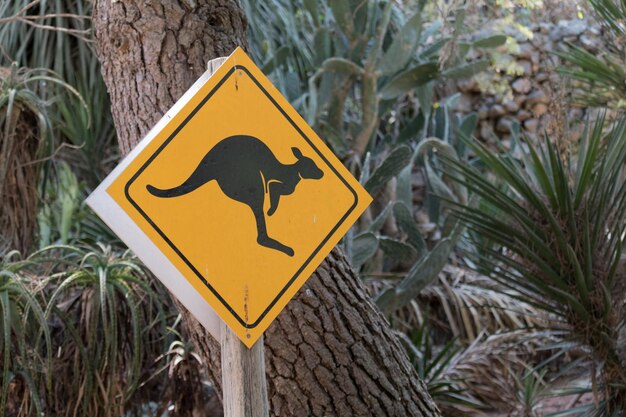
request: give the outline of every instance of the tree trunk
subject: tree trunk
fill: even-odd
[[[277,416],[437,416],[439,412],[416,373],[396,337],[339,250],[335,249],[266,332],[266,366],[271,414]],[[227,56],[238,45],[245,46],[246,19],[236,0],[97,0],[94,7],[94,24],[97,48],[105,81],[111,96],[112,108],[122,154],[128,153],[148,131],[203,72],[209,60],[219,56]],[[208,365],[209,374],[220,393],[220,359],[219,344],[179,305],[187,328],[199,353]]]
[[[17,100],[9,117],[6,105],[0,108],[0,260],[11,250],[18,250],[25,256],[33,246],[37,221],[38,195],[37,186],[40,173],[41,162],[36,162],[42,147],[37,117],[28,107]],[[11,74],[11,68],[0,67],[0,82],[10,81]]]

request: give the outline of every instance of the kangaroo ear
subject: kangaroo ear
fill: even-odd
[[[291,148],[293,153],[296,158],[301,159],[303,156],[301,152],[298,148],[294,147]]]

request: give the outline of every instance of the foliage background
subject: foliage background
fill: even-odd
[[[623,122],[612,124],[623,102],[623,4],[609,0],[580,1],[570,12],[575,20],[595,16],[605,31],[599,57],[575,45],[555,53],[572,65],[562,69],[561,89],[575,88],[576,103],[614,110],[581,134],[571,135],[562,96],[545,97],[554,110],[548,135],[522,136],[519,121],[511,120],[504,147],[497,139],[484,145],[470,138],[479,130],[480,111],[459,111],[464,84],[477,84],[479,99],[503,100],[513,87],[506,76],[522,77],[514,57],[519,37],[531,34],[530,25],[559,17],[561,6],[537,1],[429,1],[403,2],[371,0],[244,0],[241,4],[249,19],[250,54],[376,200],[340,245],[400,337],[416,369],[445,415],[478,415],[497,412],[523,416],[548,415],[548,397],[566,397],[557,402],[558,415],[618,415],[625,409],[623,340],[625,187],[623,167],[626,149]],[[179,325],[179,317],[165,291],[148,277],[149,273],[82,201],[119,160],[107,95],[90,37],[90,2],[76,0],[0,2],[0,174],[2,240],[0,244],[0,352],[2,375],[1,408],[9,415],[37,414],[107,416],[209,413],[211,390],[194,364],[200,361]],[[11,183],[9,153],[23,159],[21,181]]]

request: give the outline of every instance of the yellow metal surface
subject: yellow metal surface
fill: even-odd
[[[139,226],[248,347],[252,346],[368,205],[372,199],[329,149],[241,49],[237,49],[186,105],[156,136],[107,189],[108,193]],[[251,205],[262,204],[267,239],[260,238],[260,224]],[[196,170],[205,182],[189,179]],[[272,202],[272,194],[278,194],[277,204]],[[265,145],[271,153],[261,152]],[[196,181],[193,187],[183,185]],[[211,173],[212,167],[220,173]]]

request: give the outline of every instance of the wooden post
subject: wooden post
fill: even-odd
[[[253,347],[249,349],[240,341],[238,337],[226,324],[222,322],[221,331],[221,350],[222,382],[224,413],[224,417],[269,417],[269,407],[265,372],[263,335],[259,338]]]
[[[269,417],[269,407],[265,370],[263,335],[259,338],[253,347],[249,349],[240,341],[238,337],[223,321],[221,327],[221,356],[224,417]],[[209,61],[207,67],[212,74],[220,67],[227,58],[221,57]]]

